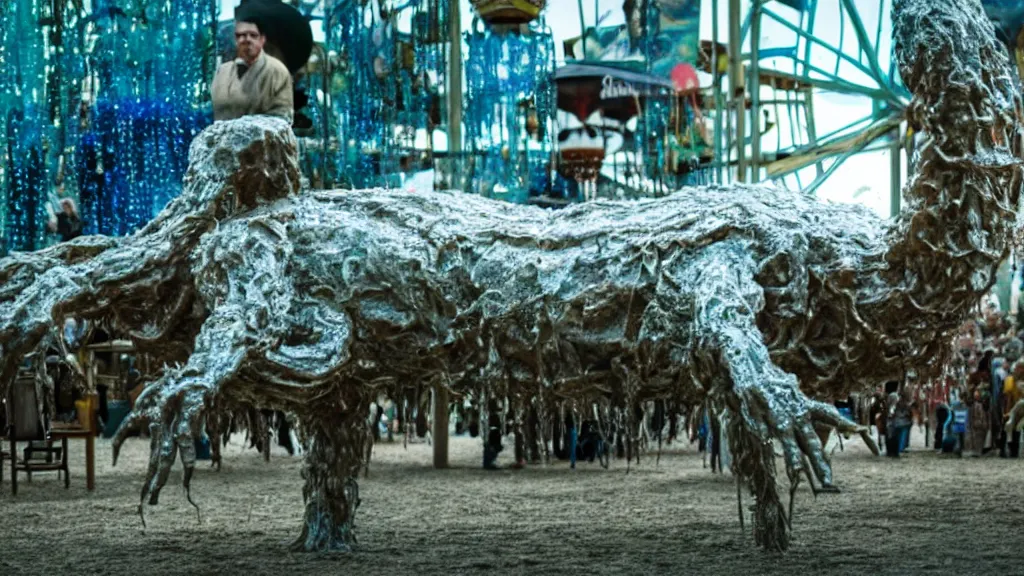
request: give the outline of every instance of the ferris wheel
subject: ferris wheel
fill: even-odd
[[[907,130],[902,119],[910,97],[894,68],[890,20],[891,0],[730,0],[728,14],[719,14],[719,2],[711,2],[714,38],[706,49],[717,54],[723,52],[733,56],[724,64],[716,58],[709,58],[719,87],[728,82],[728,91],[715,97],[728,102],[728,114],[715,114],[715,145],[723,164],[736,169],[723,172],[718,180],[767,181],[819,195],[826,183],[833,189],[844,166],[854,158],[873,155],[877,167],[870,171],[876,194],[885,192],[879,188],[888,187],[889,213],[898,212]],[[724,134],[734,134],[734,145],[727,146]],[[846,196],[855,198],[867,188],[862,186]],[[727,48],[718,43],[718,37],[731,39]],[[721,33],[722,22],[728,22],[728,33]]]

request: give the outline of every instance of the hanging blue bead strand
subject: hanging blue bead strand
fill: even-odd
[[[1,183],[5,194],[4,211],[5,242],[2,250],[33,250],[42,246],[47,215],[45,207],[50,188],[46,157],[50,149],[51,123],[47,110],[46,73],[50,58],[45,30],[39,23],[45,3],[41,0],[6,0],[0,13],[0,61],[0,88],[0,113],[4,146]]]
[[[553,39],[541,22],[534,22],[524,33],[498,32],[474,25],[474,30],[466,35],[468,50],[464,115],[466,141],[473,155],[471,191],[485,195],[525,203],[537,172],[543,171],[550,153],[550,145],[543,136],[547,118],[541,115],[541,105],[547,105],[546,79],[554,69]]]

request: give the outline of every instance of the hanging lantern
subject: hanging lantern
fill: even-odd
[[[699,81],[696,70],[690,63],[679,63],[671,69],[670,77],[675,88],[679,92],[690,94],[694,93],[700,89]]]
[[[546,5],[546,0],[470,0],[479,17],[490,25],[518,25],[527,23],[537,18]]]

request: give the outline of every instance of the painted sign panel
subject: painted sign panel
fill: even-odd
[[[627,23],[621,25],[587,30],[585,50],[579,38],[569,40],[565,57],[595,61],[635,62],[638,68],[646,69],[649,62],[649,71],[656,75],[668,78],[675,66],[685,63],[695,67],[698,58],[701,0],[627,0],[623,6]]]

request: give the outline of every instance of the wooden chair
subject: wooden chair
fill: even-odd
[[[56,471],[64,474],[65,488],[69,488],[70,483],[67,453],[67,438],[60,438],[60,448],[54,448],[50,436],[49,421],[40,413],[36,386],[33,378],[17,378],[11,387],[7,404],[7,428],[10,447],[12,494],[17,495],[18,472],[25,472],[30,482],[32,472],[49,471]],[[24,450],[24,458],[19,463],[17,446],[19,442],[44,442],[46,447],[34,447],[30,444]],[[46,452],[48,457],[46,462],[31,462],[31,455],[35,452]],[[58,457],[56,463],[52,456]]]

